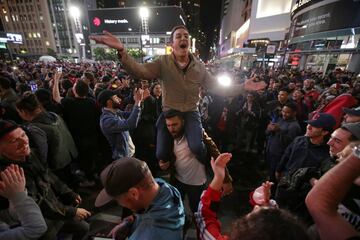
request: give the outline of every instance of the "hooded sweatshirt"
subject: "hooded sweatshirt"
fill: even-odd
[[[36,126],[45,132],[47,137],[48,145],[48,154],[47,158],[50,169],[55,170],[62,169],[72,162],[71,161],[77,157],[78,153],[73,139],[63,119],[55,113],[45,111],[41,113],[28,124],[31,125]]]
[[[156,181],[160,187],[159,193],[155,198],[150,206],[142,214],[136,214],[136,219],[133,225],[132,231],[133,231],[128,240],[142,239],[170,240],[182,240],[182,235],[183,227],[185,220],[184,208],[182,203],[181,196],[177,189],[172,186],[161,179],[156,179]]]

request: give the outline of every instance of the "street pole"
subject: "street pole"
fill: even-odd
[[[141,61],[143,64],[143,60],[142,51],[143,53],[142,36],[143,32],[144,32],[146,36],[148,33],[147,19],[149,16],[149,12],[148,8],[144,7],[140,7],[139,12],[139,13],[141,20],[140,40],[140,42],[141,57]]]
[[[142,27],[141,25],[140,32],[140,53],[141,63],[143,63],[143,51],[142,36]]]

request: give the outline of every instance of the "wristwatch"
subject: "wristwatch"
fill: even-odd
[[[355,157],[360,158],[360,145],[356,146],[353,147],[353,152],[354,156],[357,156]]]

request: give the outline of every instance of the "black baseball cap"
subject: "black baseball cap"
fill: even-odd
[[[360,105],[359,107],[353,108],[343,108],[344,113],[349,114],[347,115],[360,116]]]
[[[312,119],[307,121],[308,124],[316,128],[322,128],[328,131],[332,131],[336,124],[336,120],[335,119],[332,115],[325,113],[318,113],[320,114],[316,114]]]
[[[146,162],[140,160],[132,157],[124,157],[114,161],[110,164],[101,172],[100,177],[102,183],[104,188],[98,195],[95,202],[95,207],[100,207],[106,204],[112,200],[116,197],[126,192],[133,187],[139,183],[147,176],[151,174]]]

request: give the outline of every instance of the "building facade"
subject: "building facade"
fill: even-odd
[[[311,69],[315,71],[328,72],[336,68],[352,71],[358,73],[360,72],[360,1],[356,0],[299,0],[292,6],[291,19],[291,25],[289,35],[288,51],[286,61],[288,66],[296,67],[302,69]]]
[[[276,56],[277,51],[281,46],[284,40],[290,24],[290,11],[293,0],[228,0],[224,0],[222,8],[222,17],[219,41],[219,48],[218,53],[221,60],[231,65],[247,67],[251,66],[255,61],[263,65],[270,66],[279,65],[281,56]]]
[[[48,53],[49,49],[51,49],[55,51],[56,47],[55,37],[50,14],[48,2],[45,0],[17,0],[15,1],[0,1],[1,16],[1,20],[4,26],[4,31],[8,34],[16,34],[21,36],[21,41],[9,41],[7,46],[12,54],[17,55],[22,55],[26,56],[30,55],[43,55]]]
[[[96,8],[96,0],[90,0],[73,1],[67,0],[18,0],[10,1],[0,0],[1,19],[4,24],[4,31],[7,33],[12,33],[17,35],[21,35],[22,43],[9,41],[7,45],[8,49],[13,55],[21,57],[33,57],[55,53],[60,57],[81,58],[90,53],[89,49],[85,50],[85,46],[88,35],[87,11],[80,11],[83,9]],[[76,6],[79,10],[79,15],[76,20],[70,10],[72,6]]]

